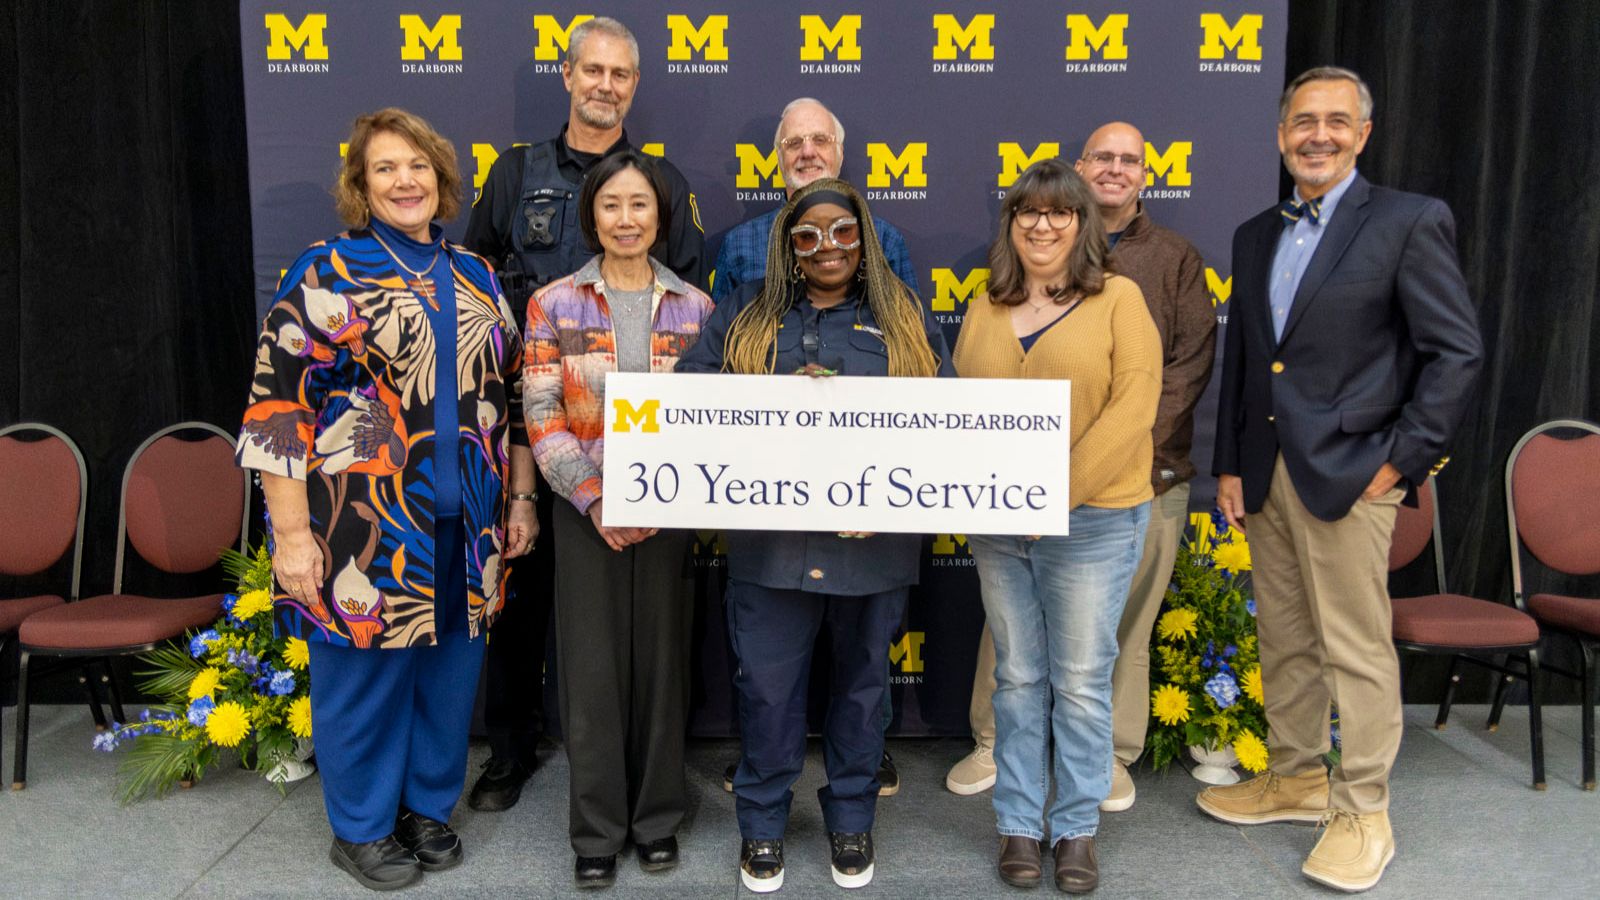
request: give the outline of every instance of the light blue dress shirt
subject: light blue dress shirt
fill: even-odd
[[[1269,296],[1272,325],[1275,339],[1280,339],[1300,284],[1319,243],[1342,197],[1356,176],[1356,169],[1352,171],[1322,197],[1319,221],[1314,224],[1308,215],[1291,224],[1286,222],[1278,241],[1272,263]],[[1296,202],[1304,202],[1297,188],[1294,193]]]

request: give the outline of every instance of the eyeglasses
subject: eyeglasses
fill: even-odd
[[[1070,227],[1077,213],[1070,209],[1054,209],[1044,210],[1033,208],[1018,209],[1014,214],[1014,220],[1018,226],[1026,230],[1036,227],[1042,218],[1046,219],[1050,227],[1058,230]]]
[[[829,133],[815,133],[811,134],[790,136],[779,142],[779,147],[788,151],[798,151],[808,141],[819,150],[830,148],[838,142],[837,136]]]
[[[1096,151],[1094,152],[1086,152],[1082,158],[1086,161],[1102,167],[1110,168],[1115,162],[1120,161],[1123,167],[1129,169],[1143,169],[1145,165],[1145,160],[1143,156],[1131,154],[1118,154],[1107,151]]]
[[[827,239],[836,248],[842,250],[852,250],[861,244],[861,232],[858,219],[854,217],[841,217],[830,224],[826,232]],[[792,246],[796,255],[802,257],[812,256],[822,248],[824,231],[815,225],[803,224],[790,228],[790,237]]]

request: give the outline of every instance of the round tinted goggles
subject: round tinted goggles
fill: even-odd
[[[814,225],[807,224],[797,225],[790,229],[791,244],[797,256],[808,257],[818,252],[822,247],[824,235],[835,248],[842,250],[852,250],[861,244],[861,232],[858,219],[854,217],[841,217],[830,224],[826,232]]]

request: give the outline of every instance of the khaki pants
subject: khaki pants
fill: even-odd
[[[1398,659],[1391,637],[1392,613],[1387,587],[1387,561],[1397,509],[1405,493],[1397,487],[1376,501],[1358,500],[1348,514],[1333,523],[1319,520],[1302,505],[1280,456],[1262,512],[1247,518],[1258,612],[1257,621],[1272,769],[1283,774],[1301,774],[1322,765],[1321,756],[1330,749],[1330,702],[1337,704],[1341,716],[1342,758],[1332,775],[1330,806],[1362,815],[1388,809],[1388,777],[1399,747],[1403,728]]]
[[[1142,750],[1149,711],[1148,663],[1149,638],[1160,603],[1168,584],[1180,540],[1186,523],[1190,485],[1185,482],[1153,500],[1144,553],[1136,570],[1118,632],[1120,650],[1113,676],[1113,738],[1116,757],[1126,764],[1136,759]],[[991,631],[986,623],[981,637],[968,716],[975,744],[993,749],[995,728],[992,698],[995,687],[995,655]],[[1131,637],[1138,632],[1143,638]]]

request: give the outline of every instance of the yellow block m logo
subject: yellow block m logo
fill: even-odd
[[[726,61],[730,58],[725,40],[729,21],[729,15],[712,15],[707,17],[701,25],[696,26],[686,15],[667,15],[667,26],[672,38],[666,54],[669,61],[687,61],[693,59],[695,51],[700,51],[702,60],[711,61]]]
[[[1065,60],[1080,61],[1092,59],[1095,50],[1103,60],[1126,60],[1128,56],[1125,34],[1129,21],[1129,14],[1110,14],[1097,26],[1089,16],[1081,14],[1071,14],[1066,17],[1066,26],[1071,36],[1065,51]]]
[[[1193,147],[1192,142],[1178,141],[1170,144],[1165,152],[1158,152],[1153,144],[1146,142],[1145,151],[1147,170],[1145,181],[1146,188],[1152,186],[1159,175],[1168,187],[1186,187],[1192,185],[1192,178],[1188,166]]]
[[[936,268],[931,271],[934,290],[931,309],[936,312],[954,312],[957,303],[966,304],[985,290],[991,271],[986,268],[971,269],[963,278],[958,278],[954,270],[947,268]],[[939,554],[940,540],[948,541],[951,536],[939,535],[934,542],[934,552]],[[964,544],[964,538],[956,537]]]
[[[924,664],[921,658],[921,650],[925,640],[925,632],[916,632],[908,631],[900,640],[891,644],[889,652],[891,664],[899,664],[903,673],[920,673],[924,671]]]
[[[557,61],[561,54],[568,50],[572,31],[580,24],[594,18],[594,15],[582,14],[573,16],[566,26],[562,26],[554,16],[545,14],[536,14],[533,18],[533,25],[538,39],[533,52],[533,59],[537,61]]]
[[[329,60],[329,51],[324,39],[328,18],[327,14],[308,14],[304,16],[298,26],[292,25],[284,14],[266,14],[263,21],[269,36],[266,58],[270,61],[292,60],[294,51],[298,50],[303,60]]]
[[[923,167],[928,147],[927,142],[913,142],[907,144],[901,152],[896,154],[885,143],[868,143],[866,148],[871,169],[865,181],[868,188],[890,187],[894,178],[899,178],[903,187],[927,187],[927,178]]]
[[[958,546],[964,549],[967,545],[966,536],[957,534],[939,534],[934,537],[932,544],[932,552],[936,555],[952,555],[956,553]]]
[[[805,40],[800,52],[800,61],[822,61],[828,49],[833,51],[835,59],[841,61],[858,61],[862,58],[858,38],[862,20],[861,15],[842,15],[833,26],[829,26],[819,15],[801,15],[799,22]]]
[[[474,204],[480,193],[489,171],[499,155],[494,145],[482,143],[472,143],[471,152],[474,159],[475,167],[473,179],[474,197]]]
[[[931,18],[936,37],[931,59],[937,61],[952,61],[960,58],[960,51],[965,50],[969,60],[995,60],[995,53],[991,38],[996,16],[992,14],[976,14],[965,26],[952,14],[936,14]]]
[[[1224,279],[1213,268],[1207,267],[1205,271],[1205,280],[1213,307],[1227,302],[1231,298],[1232,276]]]
[[[1220,13],[1203,13],[1200,17],[1200,24],[1205,38],[1199,49],[1199,60],[1220,60],[1225,58],[1225,48],[1233,50],[1236,60],[1262,61],[1262,49],[1259,43],[1259,34],[1263,24],[1263,16],[1259,14],[1244,14],[1231,26]]]
[[[649,433],[660,432],[657,417],[661,401],[654,399],[648,400],[636,408],[627,400],[619,398],[612,401],[615,414],[613,432],[631,432],[633,425],[640,425],[640,432]]]
[[[735,153],[739,163],[739,171],[736,177],[736,188],[747,189],[763,187],[763,178],[766,184],[774,188],[781,188],[785,187],[779,163],[777,149],[764,153],[755,144],[741,143],[735,146]]]
[[[998,155],[1001,162],[1001,168],[996,182],[999,187],[1010,187],[1027,167],[1040,160],[1060,156],[1060,148],[1058,142],[1049,142],[1038,144],[1031,153],[1024,153],[1020,144],[1001,141],[998,145]]]
[[[429,50],[433,51],[435,58],[441,61],[460,61],[463,57],[458,35],[463,18],[459,15],[442,15],[431,28],[419,15],[407,14],[399,16],[399,23],[404,35],[405,42],[401,50],[401,60],[406,61],[419,61],[427,59]]]

